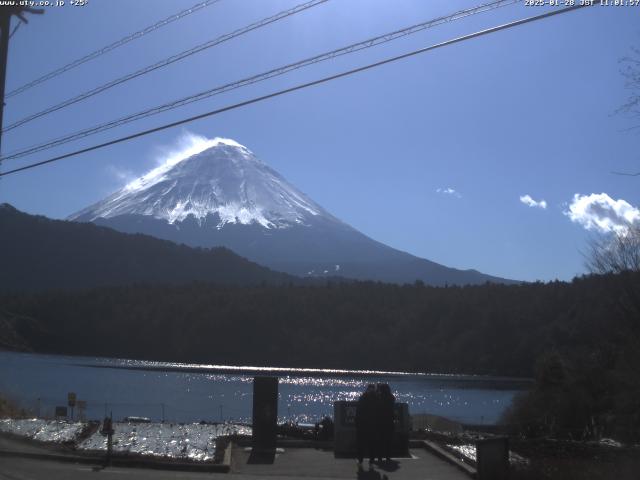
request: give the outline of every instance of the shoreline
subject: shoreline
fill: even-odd
[[[67,362],[66,365],[92,368],[170,372],[237,374],[245,376],[270,375],[282,376],[355,377],[371,378],[376,377],[383,377],[430,380],[436,381],[440,380],[449,383],[461,382],[468,383],[483,383],[487,388],[506,389],[507,385],[516,389],[528,389],[534,382],[534,378],[484,374],[411,372],[401,371],[367,370],[335,368],[299,367],[244,365],[227,365],[186,362],[174,362],[117,357],[81,355],[30,351],[17,351],[0,347],[0,352],[22,355],[42,356],[74,359],[87,359],[82,363]],[[109,362],[122,362],[121,364],[107,363]]]

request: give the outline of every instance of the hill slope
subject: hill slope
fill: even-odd
[[[138,283],[159,284],[181,284],[193,282],[208,282],[223,285],[236,285],[281,284],[299,280],[292,276],[272,271],[249,261],[224,248],[206,249],[196,249],[140,234],[132,235],[89,224],[52,220],[45,217],[28,215],[7,204],[1,204],[0,209],[0,260],[0,290],[17,292],[50,289],[71,289],[113,285],[126,285]]]

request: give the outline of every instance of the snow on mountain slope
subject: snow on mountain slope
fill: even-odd
[[[164,163],[103,200],[71,216],[72,220],[92,222],[128,233],[142,233],[194,247],[224,246],[253,261],[276,270],[300,276],[313,275],[339,275],[350,278],[403,283],[418,280],[434,285],[481,283],[488,281],[502,282],[506,280],[488,276],[474,270],[457,270],[397,250],[374,240],[334,217],[255,156],[249,149],[230,139],[191,137],[191,144],[179,153],[167,157]]]
[[[247,225],[256,223],[268,229],[285,228],[297,224],[305,224],[312,217],[321,216],[333,219],[331,215],[293,186],[245,147],[230,139],[215,138],[211,140],[201,139],[181,154],[170,158],[163,164],[101,201],[71,216],[75,220],[94,221],[99,218],[111,218],[123,215],[143,215],[165,220],[171,224],[183,221],[191,215],[200,222],[209,215],[219,215],[218,229],[229,223]]]

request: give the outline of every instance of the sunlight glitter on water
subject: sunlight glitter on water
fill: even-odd
[[[279,377],[278,413],[288,420],[305,421],[333,414],[333,402],[340,400],[356,400],[369,383],[389,383],[398,402],[408,403],[410,413],[428,413],[471,424],[496,422],[515,394],[523,388],[523,380],[479,376],[407,374],[393,376],[333,373],[324,373],[332,370],[314,369],[321,373],[296,373],[305,369],[290,369],[289,373],[269,368],[257,373],[250,367],[237,367],[231,371],[211,371],[192,364],[170,368],[181,364],[116,359],[27,354],[0,352],[0,389],[15,398],[33,412],[41,411],[43,415],[52,415],[56,405],[66,405],[67,392],[76,392],[79,399],[86,401],[85,418],[101,419],[111,411],[117,420],[129,416],[143,416],[158,421],[163,419],[187,423],[197,421],[238,421],[251,418],[254,375],[268,374]]]
[[[338,369],[306,368],[282,367],[249,366],[185,363],[124,359],[117,359],[117,363],[123,368],[139,368],[158,369],[163,370],[167,369],[186,370],[202,370],[251,373],[252,372],[264,373],[321,374],[327,374],[379,376],[437,376],[437,374],[404,372],[398,371],[362,370]]]
[[[279,383],[284,384],[300,386],[331,387],[348,387],[361,389],[365,387],[367,383],[363,380],[337,378],[311,377],[298,377],[286,376],[279,378]]]

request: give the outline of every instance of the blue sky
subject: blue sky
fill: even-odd
[[[456,268],[472,268],[495,275],[526,280],[567,280],[584,272],[583,256],[589,237],[616,229],[622,219],[640,220],[640,178],[611,175],[611,171],[640,171],[640,135],[629,130],[635,120],[615,112],[628,96],[618,61],[640,43],[640,7],[597,7],[577,11],[430,52],[367,72],[36,169],[0,179],[0,200],[27,212],[62,218],[100,199],[157,165],[158,160],[188,132],[210,137],[228,137],[243,144],[333,214],[373,238],[401,250]],[[130,82],[4,134],[2,149],[4,153],[335,48],[478,4],[472,1],[333,0]],[[302,2],[283,0],[224,0],[6,101],[4,125],[127,73]],[[12,37],[7,77],[8,91],[68,62],[196,3],[192,0],[89,0],[87,6],[48,8],[45,15],[32,17]],[[518,4],[439,26],[393,42],[225,94],[19,160],[6,160],[4,170],[250,98],[546,10]]]

